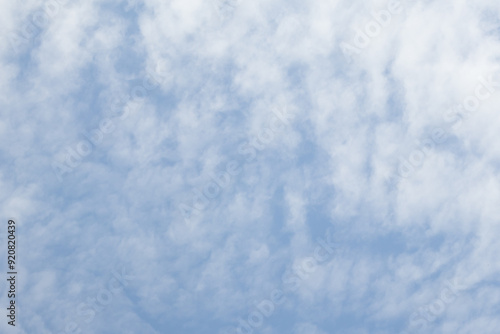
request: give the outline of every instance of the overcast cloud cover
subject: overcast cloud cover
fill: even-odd
[[[0,285],[0,333],[121,333],[310,334],[499,333],[500,323],[500,207],[500,3],[496,0],[437,0],[433,1],[351,0],[185,0],[103,1],[29,0],[22,2],[0,2],[0,165],[1,269],[6,272],[7,219],[14,217],[18,225],[18,316],[15,329],[7,324],[7,284]]]

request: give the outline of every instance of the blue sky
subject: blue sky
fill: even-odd
[[[0,74],[0,211],[4,223],[0,236],[6,243],[8,218],[14,218],[18,225],[18,316],[16,328],[0,321],[0,332],[29,334],[100,333],[333,334],[496,333],[500,324],[499,251],[500,149],[498,107],[500,103],[500,4],[494,0],[385,1],[287,1],[199,0],[91,1],[38,0],[1,4]],[[7,306],[7,285],[0,285],[0,304]]]

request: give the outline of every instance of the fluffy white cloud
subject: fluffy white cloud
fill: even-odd
[[[469,1],[310,1],[302,2],[221,0],[199,1],[102,1],[72,2],[52,0],[1,5],[0,76],[0,156],[0,211],[5,220],[13,216],[19,223],[19,288],[20,298],[19,329],[21,333],[120,332],[237,333],[237,329],[266,333],[399,333],[420,328],[428,333],[495,333],[499,298],[496,289],[498,242],[499,158],[497,105],[500,101],[499,51],[500,5],[493,0]],[[330,227],[339,252],[306,275],[303,266]],[[258,309],[276,290],[284,290],[285,302],[274,304],[272,311]],[[123,268],[130,276],[116,292],[109,283]],[[442,292],[457,279],[453,302]],[[0,287],[2,305],[6,305],[6,287]],[[4,320],[1,331],[10,330]]]

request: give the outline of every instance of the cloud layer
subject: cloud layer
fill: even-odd
[[[500,99],[500,4],[494,0],[390,1],[286,1],[199,0],[91,1],[36,0],[17,4],[2,3],[0,51],[0,157],[0,211],[5,222],[12,216],[18,221],[19,253],[19,333],[297,333],[495,333],[499,326],[498,251],[500,184],[500,120],[497,116]],[[336,251],[328,260],[318,261],[319,256],[334,243]],[[7,305],[6,286],[0,286],[1,305]],[[13,330],[3,320],[1,332]],[[0,233],[6,240],[7,226]]]

